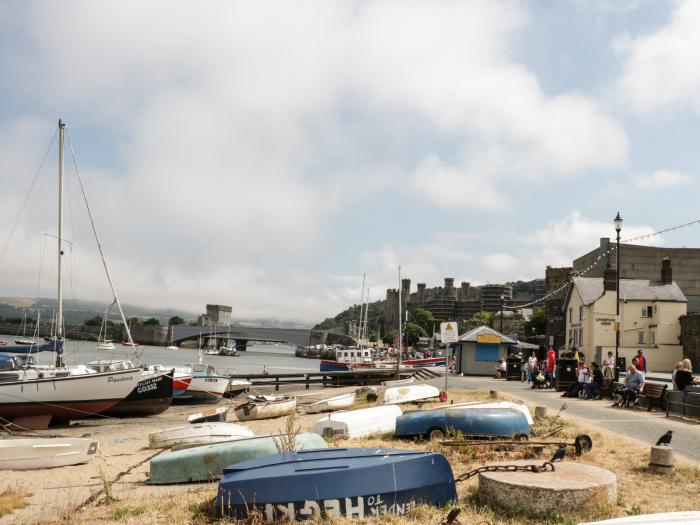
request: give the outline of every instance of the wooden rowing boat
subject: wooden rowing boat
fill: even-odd
[[[313,432],[328,438],[333,437],[364,437],[376,433],[394,432],[397,418],[402,414],[401,408],[396,405],[386,405],[351,411],[336,412],[320,419],[313,425]]]
[[[417,385],[405,385],[387,388],[384,394],[384,404],[397,404],[422,401],[439,398],[441,392],[435,386],[423,384]]]
[[[195,446],[214,443],[224,441],[253,437],[254,433],[248,428],[242,425],[234,423],[204,423],[200,424],[194,424],[167,429],[150,433],[149,436],[149,448],[164,448],[188,446]]]
[[[248,401],[234,409],[235,414],[238,420],[242,421],[266,419],[278,418],[295,412],[297,404],[296,397],[278,396],[248,396]]]
[[[355,392],[347,393],[321,400],[315,402],[304,406],[305,413],[318,413],[339,410],[351,406],[355,400]]]
[[[98,449],[98,442],[81,438],[25,438],[21,439],[8,439],[0,440],[0,469],[7,470],[28,470],[59,467],[84,463],[93,459]]]

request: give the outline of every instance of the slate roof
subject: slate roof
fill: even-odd
[[[479,335],[491,335],[500,336],[502,344],[514,345],[518,342],[487,326],[482,325],[467,332],[458,338],[460,342],[476,342]]]
[[[686,297],[676,283],[666,284],[656,281],[640,279],[620,279],[620,299],[624,301],[628,300],[653,301],[687,302]],[[590,305],[604,295],[603,278],[574,277],[573,282],[582,299],[584,305]]]

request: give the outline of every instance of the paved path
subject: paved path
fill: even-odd
[[[482,390],[495,390],[518,397],[532,406],[545,406],[557,412],[565,402],[568,408],[562,413],[562,417],[573,417],[589,421],[601,428],[625,436],[634,438],[650,444],[655,444],[657,439],[668,430],[674,431],[672,444],[676,452],[700,462],[700,423],[687,421],[674,417],[665,417],[665,413],[656,409],[649,414],[645,409],[623,409],[613,408],[610,400],[591,401],[569,398],[560,398],[562,392],[534,390],[527,384],[519,381],[508,381],[485,377],[469,377],[449,376],[449,387]],[[444,380],[435,380],[430,383],[444,389]]]

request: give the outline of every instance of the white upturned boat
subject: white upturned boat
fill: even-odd
[[[582,523],[578,525],[700,525],[700,511],[678,511],[680,512],[658,513],[623,517],[600,521]]]
[[[72,465],[88,462],[94,457],[98,447],[98,442],[81,438],[29,438],[25,439],[10,439],[0,440],[0,470],[28,470],[50,468]]]
[[[313,432],[327,438],[338,437],[354,438],[363,437],[376,433],[386,433],[395,431],[396,423],[396,418],[402,415],[402,409],[396,405],[387,405],[351,411],[336,412],[327,416],[314,423]]]
[[[187,418],[188,423],[193,424],[209,422],[225,422],[228,411],[228,407],[217,407],[203,410],[197,413],[189,415]]]
[[[277,418],[283,416],[288,415],[296,411],[297,402],[296,397],[278,396],[249,396],[249,401],[236,407],[234,411],[238,420],[242,421]]]
[[[304,406],[305,413],[318,413],[339,410],[351,406],[355,400],[355,392],[347,393],[314,402]]]
[[[249,428],[239,424],[233,423],[227,423],[216,422],[212,423],[194,424],[157,431],[149,434],[149,448],[181,448],[234,440],[243,438],[254,437],[254,433]]]
[[[415,378],[413,377],[412,377],[404,379],[394,380],[385,381],[381,383],[381,386],[389,387],[393,387],[401,385],[404,385],[415,384]]]
[[[440,394],[439,389],[434,386],[423,384],[417,385],[409,385],[393,387],[386,389],[384,396],[384,404],[398,404],[411,402],[422,401],[435,398],[439,398]]]
[[[470,402],[447,405],[436,407],[436,410],[445,409],[445,410],[479,408],[506,408],[519,411],[525,415],[529,425],[533,424],[532,416],[526,404],[507,401],[481,402],[477,401],[475,402]]]

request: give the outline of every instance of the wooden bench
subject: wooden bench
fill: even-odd
[[[603,384],[599,390],[599,394],[601,398],[606,397],[612,399],[613,395],[614,387],[614,378],[605,378]]]
[[[637,399],[648,399],[648,407],[647,411],[651,411],[655,400],[658,400],[660,408],[663,408],[663,402],[668,385],[664,385],[655,383],[649,383],[645,382],[637,395]]]

